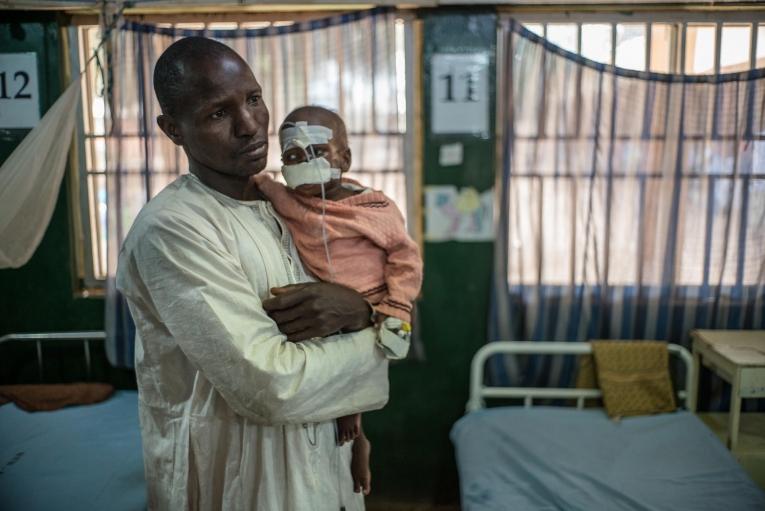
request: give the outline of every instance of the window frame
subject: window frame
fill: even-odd
[[[652,28],[653,23],[674,25],[673,44],[670,52],[671,60],[669,74],[682,74],[685,67],[685,45],[688,25],[715,25],[716,36],[715,41],[714,75],[720,73],[721,35],[723,24],[742,25],[750,25],[750,50],[749,63],[750,69],[755,68],[758,37],[758,27],[765,25],[765,11],[717,11],[705,12],[683,11],[637,11],[628,13],[607,11],[557,12],[503,10],[502,16],[506,18],[510,17],[523,24],[543,24],[545,38],[547,24],[577,24],[577,54],[581,54],[582,42],[582,24],[611,24],[611,63],[616,62],[616,24],[646,24],[645,70],[650,71]]]
[[[89,178],[95,175],[105,175],[109,170],[97,171],[88,169],[87,145],[86,140],[94,135],[86,133],[85,118],[86,114],[84,103],[80,109],[76,125],[76,134],[71,153],[70,201],[73,253],[75,272],[75,293],[83,297],[104,295],[108,277],[105,247],[100,261],[96,261],[96,255],[93,225],[99,226],[99,222],[95,217],[89,194]],[[262,27],[288,25],[337,15],[354,10],[346,7],[341,10],[332,10],[309,8],[303,12],[295,11],[251,13],[242,12],[178,14],[174,13],[124,16],[128,20],[182,28],[191,28],[190,24],[203,24],[203,30],[252,28],[253,23]],[[402,128],[402,172],[405,183],[413,182],[411,186],[405,186],[406,213],[409,230],[415,239],[420,240],[421,226],[417,214],[419,210],[415,196],[410,190],[417,187],[418,164],[414,161],[416,123],[414,102],[420,99],[405,86],[403,95],[399,94],[405,102],[404,112],[399,111],[399,124]],[[396,61],[396,73],[402,73],[404,83],[416,83],[415,63],[420,61],[413,51],[415,47],[414,39],[417,35],[417,20],[410,12],[397,12],[397,21],[404,20],[402,41],[403,62]],[[74,77],[82,71],[81,63],[90,57],[83,54],[82,29],[89,27],[97,27],[99,18],[93,15],[78,15],[72,17],[70,26],[65,29],[69,44],[68,54],[69,66]],[[378,132],[373,120],[373,132],[357,134],[362,136],[393,135],[389,133]],[[269,136],[275,136],[276,120],[273,115],[269,127]]]
[[[765,10],[736,12],[732,11],[695,12],[683,11],[637,11],[629,13],[604,10],[555,12],[511,8],[501,10],[500,24],[506,24],[510,18],[523,24],[542,24],[545,38],[548,24],[577,24],[577,47],[575,53],[582,55],[582,24],[611,24],[611,49],[610,64],[616,63],[616,28],[618,24],[646,24],[645,71],[650,71],[652,24],[657,23],[674,25],[673,38],[670,54],[670,74],[681,74],[685,67],[685,46],[688,26],[695,24],[715,25],[715,40],[714,75],[720,72],[720,58],[722,45],[721,34],[724,25],[749,25],[750,30],[749,57],[749,69],[755,68],[759,29],[765,29]],[[544,279],[542,264],[538,265],[536,278],[526,279],[521,275],[516,275],[511,264],[507,266],[507,279],[521,277],[512,285],[529,286],[563,286],[588,284],[578,279],[574,271],[576,254],[572,254],[570,279],[563,281],[548,281]],[[505,139],[503,121],[497,116],[497,160],[499,165],[504,165],[506,156],[504,145]],[[505,66],[506,58],[501,29],[498,33],[498,66]],[[606,284],[615,287],[629,287],[643,281],[643,277],[637,276],[637,281],[623,282],[611,282],[610,275],[607,270]],[[708,284],[708,275],[704,274],[704,282],[690,283],[675,281],[673,285],[690,289]],[[503,80],[507,74],[497,70],[497,91],[504,90]],[[541,181],[547,176],[536,173],[525,176],[533,186],[537,180]],[[542,247],[544,235],[540,228],[538,238],[526,241]],[[712,179],[734,179],[734,185],[744,179],[733,176],[708,176]],[[504,111],[506,99],[497,96],[497,112]],[[539,207],[537,220],[540,226],[544,224],[544,208]],[[606,269],[611,250],[607,246],[604,251]],[[538,193],[542,194],[542,187],[540,183]],[[756,178],[763,179],[759,173]],[[639,265],[638,271],[643,272]]]

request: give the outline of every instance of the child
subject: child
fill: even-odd
[[[412,304],[422,283],[422,263],[417,245],[407,236],[402,215],[394,203],[381,192],[371,190],[352,180],[340,176],[350,168],[351,156],[344,123],[338,115],[324,108],[308,106],[298,108],[289,114],[280,128],[280,138],[285,186],[264,175],[254,176],[255,185],[270,201],[290,230],[304,266],[317,278],[351,287],[362,294],[373,306],[376,326],[406,338],[410,330]],[[371,481],[369,465],[370,445],[361,428],[360,414],[337,419],[338,443],[353,441],[352,475],[354,480],[354,491],[369,494]]]

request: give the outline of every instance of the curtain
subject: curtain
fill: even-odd
[[[0,168],[0,268],[19,268],[29,261],[41,241],[50,221],[58,196],[73,136],[81,82],[77,75],[72,82],[46,113],[35,128],[29,132]]]
[[[667,75],[625,70],[589,61],[555,46],[509,19],[499,27],[503,44],[501,103],[503,162],[499,179],[499,218],[490,324],[491,340],[580,341],[595,339],[658,339],[689,345],[689,332],[695,328],[734,329],[765,329],[765,69],[714,76]],[[491,370],[496,380],[533,385],[571,385],[576,362],[570,357],[495,360]]]
[[[128,22],[113,35],[107,68],[111,71],[107,86],[111,123],[106,136],[105,172],[107,277],[107,353],[113,365],[132,368],[134,328],[124,300],[113,286],[119,248],[134,218],[145,203],[188,168],[185,154],[160,131],[154,119],[161,112],[151,85],[154,64],[165,48],[180,37],[200,35],[217,39],[235,49],[251,66],[263,89],[264,100],[270,111],[270,149],[266,171],[277,172],[281,167],[277,130],[281,122],[291,110],[301,105],[316,104],[336,110],[346,122],[353,159],[351,177],[392,197],[406,215],[406,175],[404,168],[405,103],[403,73],[402,21],[393,9],[380,8],[285,26],[272,26],[260,29],[214,30],[189,30]]]

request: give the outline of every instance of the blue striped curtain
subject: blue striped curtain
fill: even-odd
[[[152,86],[154,64],[165,48],[181,37],[200,36],[215,38],[235,49],[251,66],[263,89],[263,95],[271,116],[269,160],[265,170],[276,173],[281,169],[277,128],[292,109],[305,104],[321,105],[336,110],[345,120],[354,162],[353,170],[348,176],[391,196],[406,214],[407,187],[404,160],[405,106],[403,86],[402,19],[394,8],[377,8],[294,24],[254,29],[220,30],[188,30],[129,22],[113,33],[107,62],[110,121],[106,153],[107,300],[106,307],[107,354],[111,363],[119,367],[133,367],[135,329],[124,298],[115,290],[114,279],[119,249],[135,217],[145,203],[187,169],[186,155],[160,131],[155,120],[160,111]]]
[[[578,341],[597,339],[659,339],[689,345],[689,331],[695,328],[736,329],[765,329],[765,69],[715,76],[668,75],[625,70],[589,61],[549,43],[510,19],[500,27],[504,47],[500,118],[505,119],[492,308],[490,323],[491,340]],[[575,370],[573,358],[496,359],[492,368],[495,380],[532,385],[571,385]]]

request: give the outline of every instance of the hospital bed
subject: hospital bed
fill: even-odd
[[[102,403],[84,406],[73,406],[50,412],[27,413],[11,403],[0,406],[0,509],[12,511],[84,510],[127,511],[147,509],[138,413],[137,393],[133,391],[117,391]],[[49,334],[12,334],[0,338],[0,349],[13,343],[31,343],[35,346],[40,380],[44,376],[46,344],[59,346],[62,342],[82,343],[82,351],[88,373],[91,369],[91,344],[104,341],[104,332],[74,332]]]
[[[674,413],[610,420],[602,409],[585,408],[585,401],[602,397],[598,389],[505,387],[487,386],[484,379],[485,363],[495,355],[583,355],[591,352],[590,343],[494,342],[479,350],[472,361],[468,413],[455,424],[451,432],[457,458],[463,511],[546,511],[550,510],[613,511],[673,511],[690,510],[765,511],[765,493],[753,482],[714,434],[692,413],[681,409]],[[692,357],[683,347],[669,344],[670,354],[679,358],[685,369],[684,386],[677,393],[680,402],[686,404],[693,375]],[[486,398],[521,399],[524,406],[485,407]],[[563,400],[576,406],[534,406],[535,400]]]

